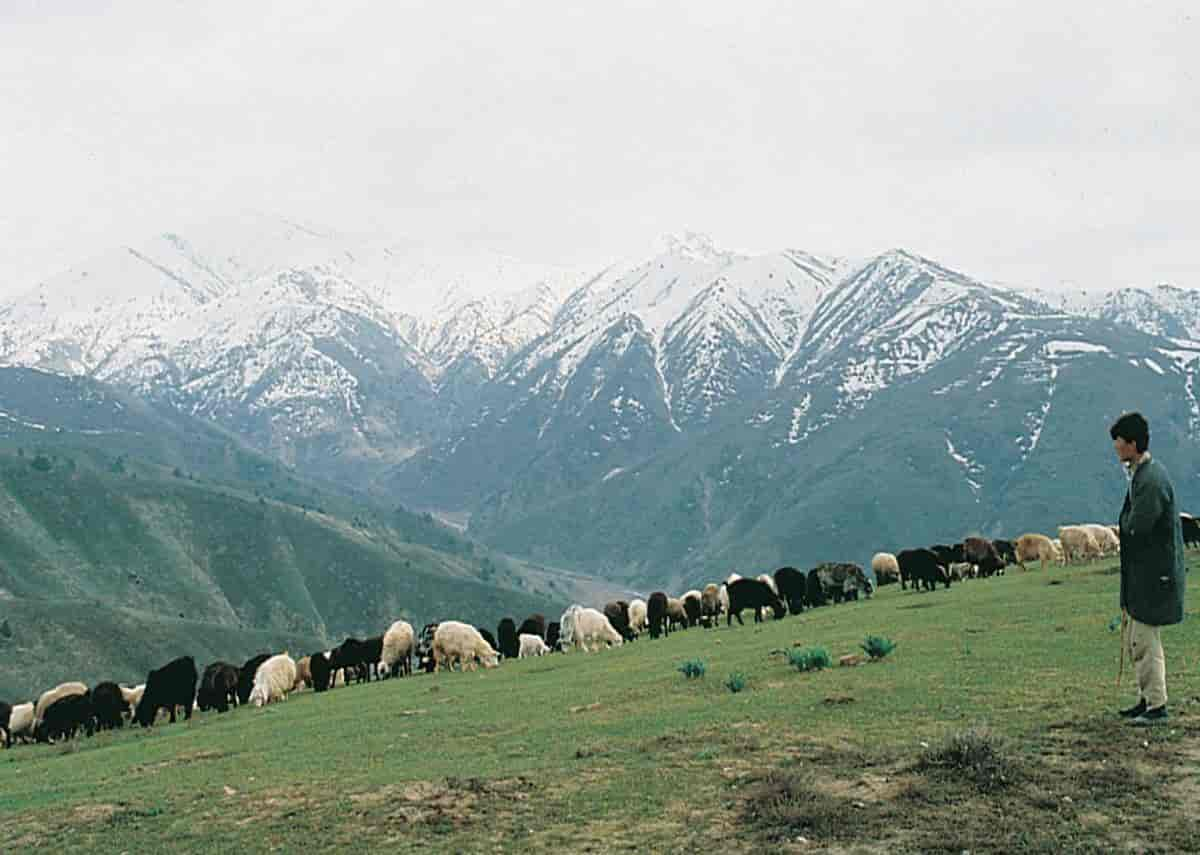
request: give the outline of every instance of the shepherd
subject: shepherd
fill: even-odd
[[[1160,628],[1182,622],[1185,581],[1184,552],[1181,524],[1172,485],[1163,464],[1150,456],[1148,421],[1138,412],[1122,414],[1109,430],[1118,459],[1129,471],[1129,486],[1119,518],[1120,558],[1120,604],[1127,627],[1128,650],[1138,685],[1138,702],[1119,713],[1137,727],[1160,724],[1168,720],[1164,654]]]

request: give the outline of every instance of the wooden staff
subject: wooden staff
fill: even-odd
[[[1120,644],[1120,662],[1116,685],[1119,689],[1122,680],[1126,648],[1126,632],[1128,624],[1128,616],[1126,611],[1122,609],[1121,621]]]

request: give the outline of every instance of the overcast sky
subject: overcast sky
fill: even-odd
[[[269,211],[347,231],[367,230],[441,244],[493,248],[535,261],[595,264],[628,254],[661,233],[692,229],[710,234],[719,245],[753,252],[789,247],[858,256],[900,245],[983,279],[1051,287],[1173,283],[1200,289],[1200,13],[1195,2],[779,2],[430,2],[136,2],[0,0],[0,294],[108,248],[245,210]]]

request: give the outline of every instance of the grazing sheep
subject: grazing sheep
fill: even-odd
[[[648,618],[650,635],[652,639],[656,639],[661,635],[670,635],[670,625],[667,613],[669,599],[665,593],[661,591],[653,592],[648,601]]]
[[[968,562],[953,562],[947,568],[947,572],[953,581],[963,581],[969,578],[974,578],[976,571],[976,566]]]
[[[721,612],[720,589],[716,584],[710,583],[705,586],[701,593],[701,622],[707,627],[716,627]]]
[[[863,568],[857,564],[842,562],[828,562],[819,565],[815,569],[826,599],[832,599],[836,603],[851,599],[857,600],[860,590],[869,598],[874,589]]]
[[[588,652],[599,649],[602,644],[621,646],[623,639],[603,613],[595,609],[575,606],[572,615],[572,632],[569,642],[564,632],[564,652],[568,646]]]
[[[517,658],[519,651],[519,641],[516,624],[512,618],[505,617],[499,622],[496,635],[499,644],[498,651],[506,658]]]
[[[11,747],[12,743],[17,740],[28,741],[33,739],[34,721],[34,702],[28,702],[12,706],[6,727],[6,747]]]
[[[254,680],[258,667],[270,657],[270,653],[263,653],[248,659],[239,670],[237,693],[238,703],[242,705],[247,703],[253,687]]]
[[[150,671],[147,677],[144,692],[136,708],[134,717],[142,727],[153,726],[159,708],[166,708],[169,713],[170,723],[176,723],[176,706],[183,706],[185,719],[190,721],[195,700],[198,675],[194,660],[190,655],[175,659],[158,669]]]
[[[544,615],[536,613],[526,618],[517,629],[517,633],[518,637],[523,634],[534,634],[544,640],[546,631],[546,621]]]
[[[999,556],[1006,566],[1010,564],[1017,564],[1015,545],[1012,541],[1001,539],[995,539],[992,542]]]
[[[547,624],[547,632],[546,641],[547,647],[552,651],[560,650],[561,630],[561,626],[559,621],[553,621]]]
[[[257,670],[249,700],[252,705],[256,707],[286,699],[296,681],[296,662],[285,652],[271,657],[262,663]]]
[[[808,606],[814,608],[826,605],[826,594],[825,589],[821,582],[819,572],[814,569],[805,574],[805,599]]]
[[[900,571],[895,555],[887,552],[879,552],[872,557],[871,568],[875,576],[877,584],[881,587],[887,584],[893,584],[900,581]]]
[[[0,736],[6,749],[10,747],[11,741],[8,730],[12,710],[12,706],[6,702],[0,701]]]
[[[457,621],[446,621],[439,624],[433,639],[433,653],[435,664],[435,671],[441,669],[452,670],[455,663],[459,664],[462,670],[475,670],[477,659],[486,668],[495,668],[499,662],[499,653],[488,644],[473,626]]]
[[[688,628],[688,617],[681,598],[677,598],[669,597],[667,603],[667,617],[669,624],[673,627],[684,628]]]
[[[49,707],[60,699],[76,695],[83,695],[88,693],[88,688],[83,682],[69,682],[60,684],[54,688],[41,694],[35,703],[32,729],[33,737],[39,741],[46,741],[41,738],[42,726],[45,713]]]
[[[1200,545],[1200,521],[1189,514],[1181,513],[1181,527],[1185,548],[1193,546]],[[1113,526],[1114,533],[1119,537],[1119,527]]]
[[[90,691],[79,694],[69,694],[55,700],[46,707],[36,737],[41,742],[48,741],[52,742],[60,738],[73,738],[78,730],[83,729],[89,737],[94,733],[94,713]]]
[[[903,550],[895,555],[900,569],[902,587],[906,587],[907,583],[911,583],[914,590],[924,589],[931,591],[936,589],[937,582],[942,582],[946,588],[950,588],[951,580],[945,565],[941,563],[936,553],[931,549],[916,548]]]
[[[630,629],[636,636],[648,630],[648,614],[646,601],[639,599],[634,599],[629,604],[629,623]]]
[[[774,589],[787,605],[789,613],[793,615],[801,614],[807,602],[807,574],[795,567],[787,566],[774,571]]]
[[[1002,572],[1005,564],[994,544],[986,538],[974,536],[965,539],[963,543],[964,562],[974,565],[977,569],[970,576],[980,575],[987,578]]]
[[[519,636],[519,649],[518,658],[525,658],[531,656],[541,656],[550,652],[550,648],[546,644],[544,640],[538,635],[530,633],[524,633]]]
[[[1098,547],[1100,557],[1118,554],[1120,550],[1119,535],[1114,533],[1108,526],[1100,524],[1085,524],[1081,527],[1091,532],[1095,539]]]
[[[622,600],[606,603],[602,611],[604,615],[625,641],[631,641],[636,637],[631,628],[628,610],[628,603]]]
[[[693,589],[686,592],[680,599],[682,603],[686,617],[687,625],[689,627],[697,625],[700,621],[703,611],[701,592]]]
[[[377,636],[364,640],[348,637],[333,652],[331,663],[334,670],[343,669],[347,672],[346,678],[348,682],[352,670],[357,683],[370,682],[371,674],[382,657],[383,636]]]
[[[1037,560],[1041,562],[1041,570],[1045,570],[1047,561],[1056,562],[1058,554],[1051,539],[1044,535],[1036,533],[1026,533],[1017,538],[1014,544],[1017,562],[1021,567],[1023,571],[1028,571],[1025,562]]]
[[[1058,529],[1059,539],[1063,546],[1063,553],[1066,563],[1083,562],[1100,556],[1100,548],[1093,533],[1083,526],[1060,526]]]
[[[237,704],[237,690],[240,673],[237,667],[228,662],[218,661],[208,665],[202,674],[196,698],[198,710],[204,711],[215,709],[221,714]]]
[[[732,619],[736,617],[740,625],[745,625],[739,613],[743,610],[752,607],[755,611],[755,623],[763,622],[762,608],[771,606],[775,619],[781,619],[786,613],[786,607],[771,586],[757,579],[742,578],[729,584],[730,606],[727,616],[727,626],[731,625]]]
[[[404,620],[397,620],[391,624],[383,636],[380,670],[392,676],[410,676],[412,672],[411,658],[415,648],[415,636],[413,626]]]
[[[98,730],[123,728],[125,723],[124,715],[128,710],[128,706],[125,700],[120,687],[114,682],[101,682],[92,691],[92,706]]]
[[[330,687],[331,666],[328,654],[322,651],[311,653],[308,658],[313,690],[318,693],[327,691]]]

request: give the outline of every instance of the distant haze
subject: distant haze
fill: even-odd
[[[1022,6],[999,2],[689,3],[435,2],[98,3],[93,0],[9,0],[0,6],[0,293],[6,296],[108,248],[254,211],[452,249],[498,251],[535,262],[596,267],[632,252],[659,234],[695,228],[731,248],[757,252],[786,247],[853,257],[902,246],[987,281],[1052,288],[1158,284],[1200,288],[1200,53],[1194,2],[1067,2]]]

